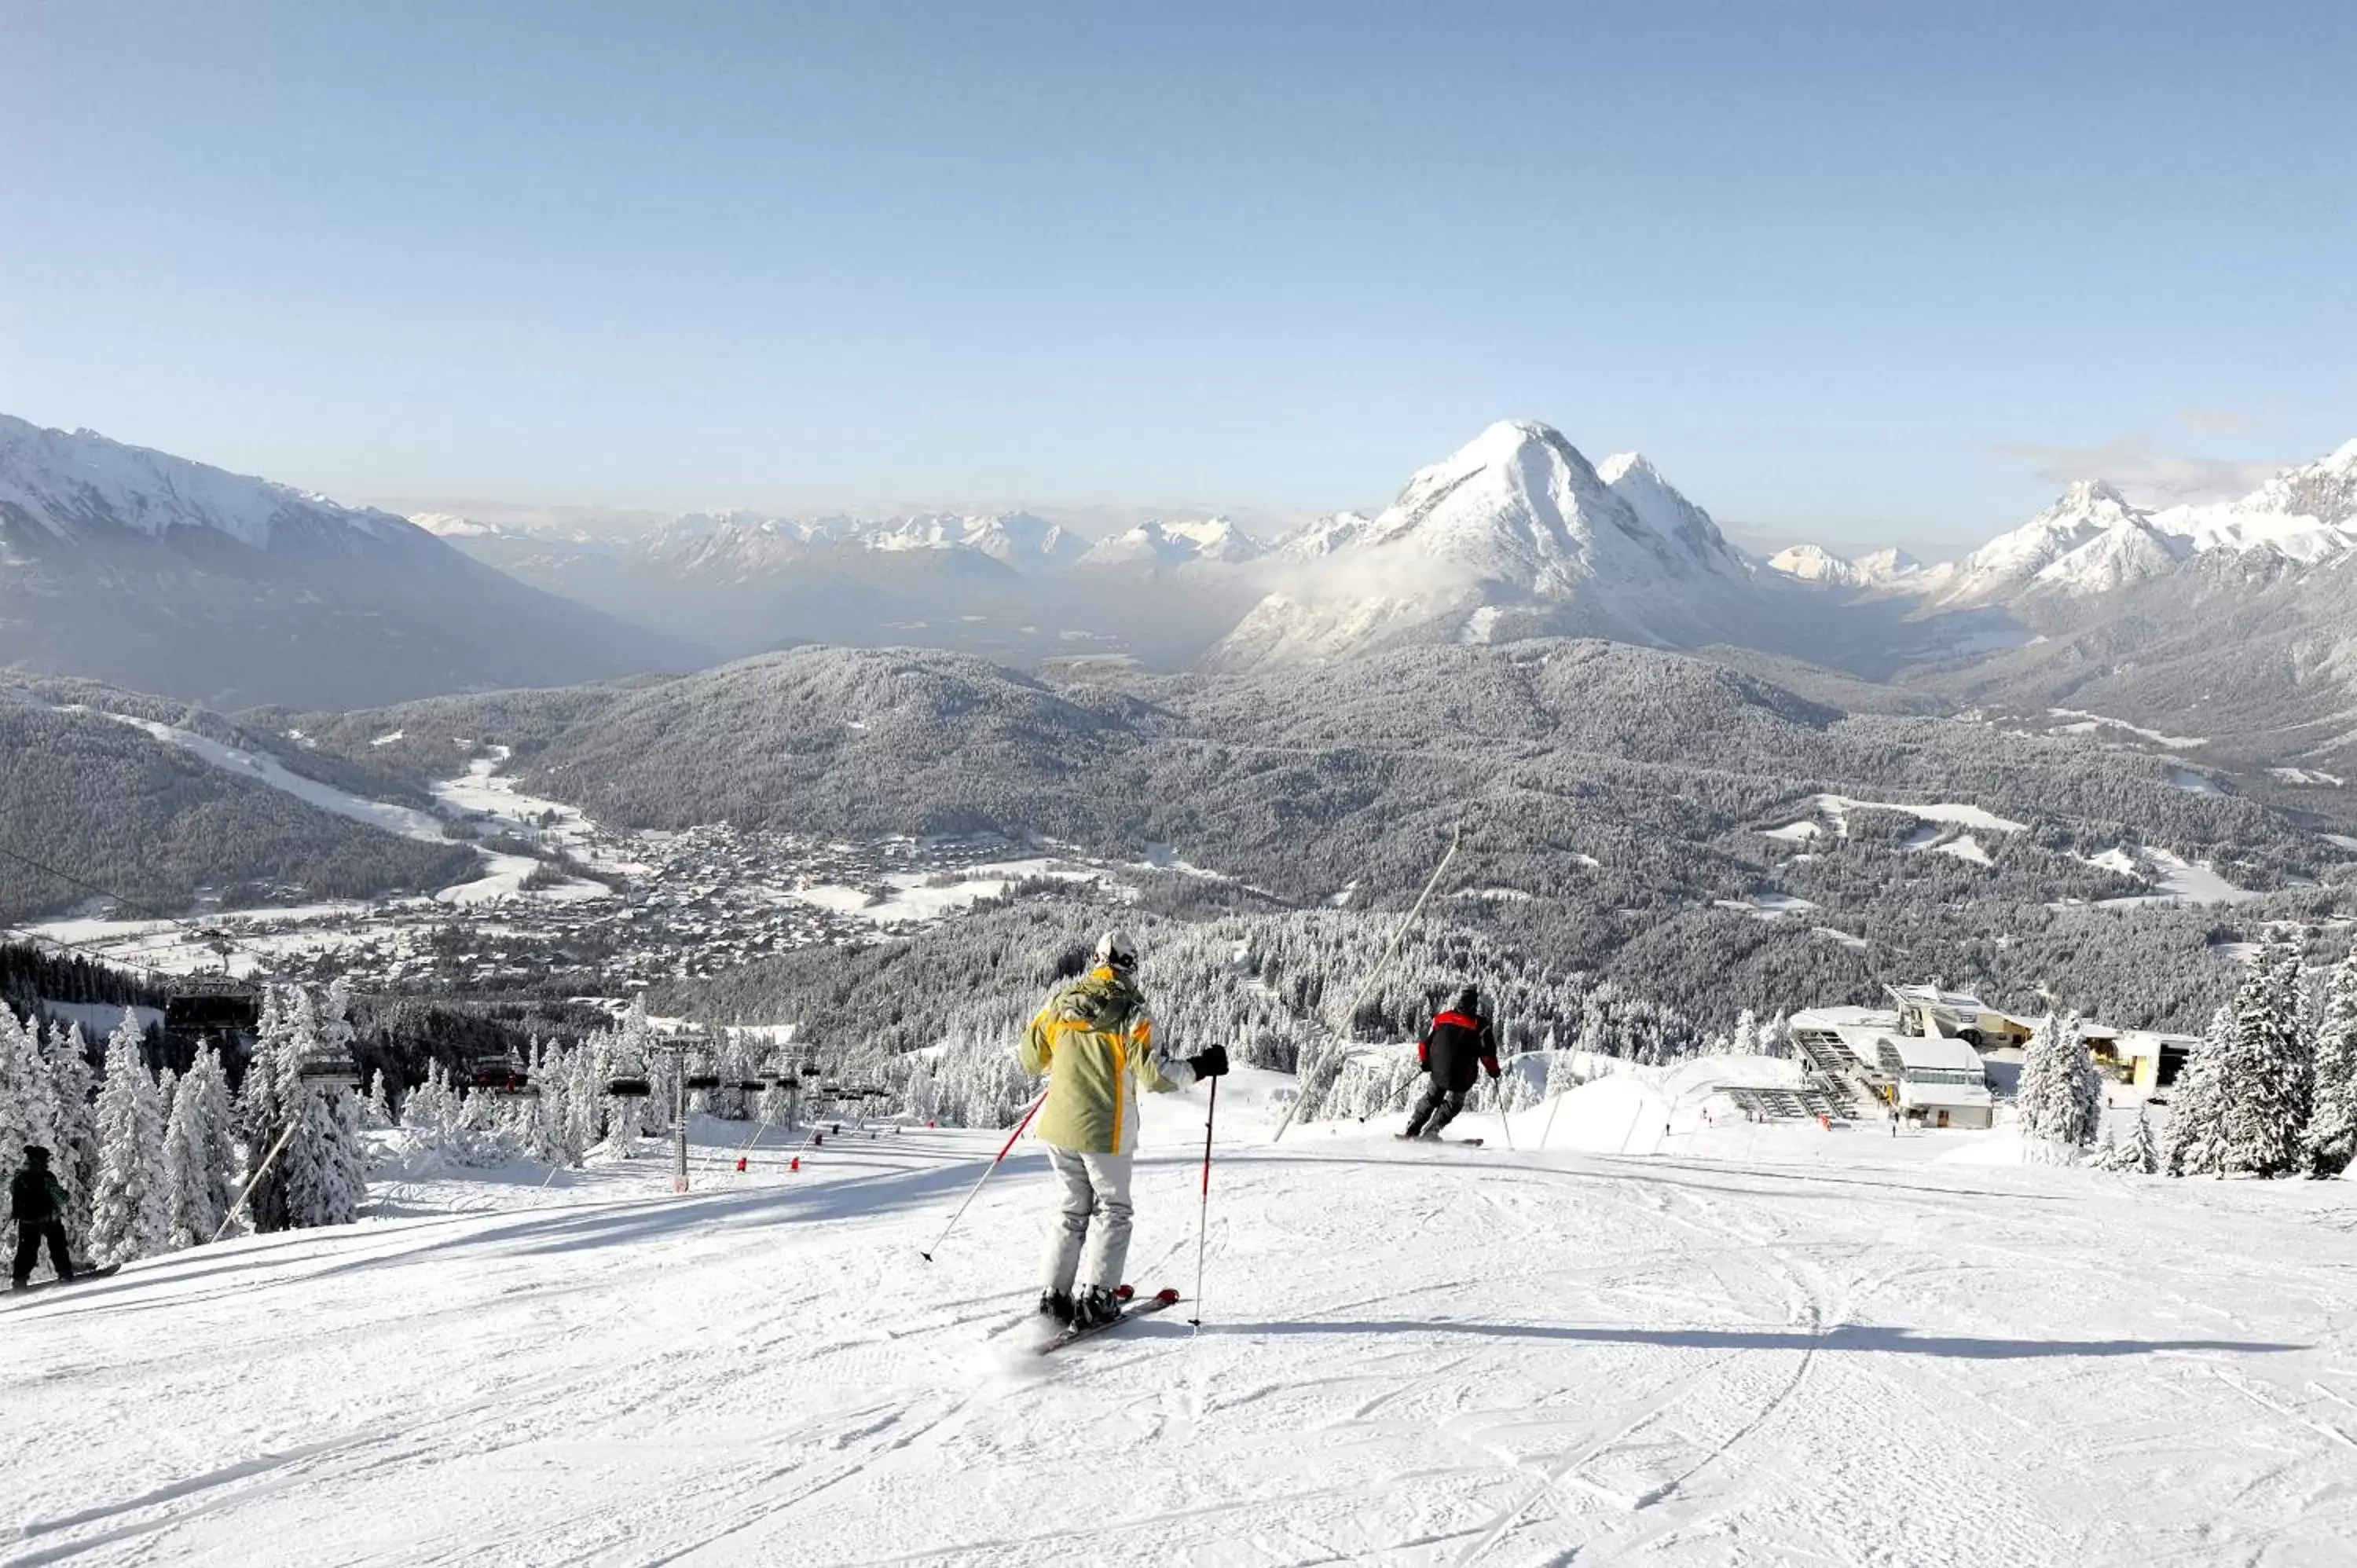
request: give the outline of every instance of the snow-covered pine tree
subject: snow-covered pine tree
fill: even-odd
[[[221,1218],[212,1210],[204,1164],[204,1143],[195,1092],[176,1095],[165,1125],[164,1177],[167,1196],[167,1249],[182,1250],[210,1241]]]
[[[11,1176],[23,1166],[25,1147],[35,1144],[47,1146],[48,1127],[47,1075],[35,1043],[11,1009],[0,1003],[0,1172]]]
[[[285,1164],[288,1222],[291,1227],[309,1228],[354,1222],[365,1193],[365,1166],[357,1134],[350,1125],[342,1105],[344,1091],[313,1088],[302,1096],[302,1125],[282,1158]]]
[[[2357,946],[2332,972],[2326,987],[2314,1047],[2315,1077],[2313,1108],[2304,1142],[2312,1172],[2324,1176],[2340,1175],[2357,1155]]]
[[[653,1034],[642,993],[634,997],[613,1048],[616,1075],[633,1075],[651,1080],[661,1078],[651,1049]],[[639,1150],[644,1109],[650,1096],[608,1096],[605,1145],[608,1153],[622,1158],[634,1158]]]
[[[230,1097],[217,1051],[209,1048],[199,1054],[181,1080],[167,1119],[165,1151],[170,1247],[176,1250],[210,1241],[236,1197],[238,1172]]]
[[[380,1067],[371,1073],[367,1097],[359,1104],[358,1122],[362,1128],[377,1130],[388,1129],[395,1125],[383,1071]]]
[[[49,1086],[51,1165],[68,1196],[68,1237],[79,1247],[86,1247],[100,1155],[94,1093],[96,1079],[90,1062],[87,1044],[78,1024],[51,1024],[43,1039],[42,1053]]]
[[[239,1104],[239,1122],[246,1146],[246,1166],[251,1185],[246,1196],[246,1212],[255,1232],[265,1233],[283,1230],[287,1226],[283,1151],[266,1171],[262,1167],[278,1146],[296,1109],[294,1098],[299,1086],[298,1058],[290,1047],[294,1027],[287,1004],[293,988],[267,985],[263,989],[256,1044],[245,1071]]]
[[[2135,1127],[2128,1139],[2120,1145],[2118,1160],[2114,1168],[2126,1174],[2152,1175],[2159,1169],[2159,1157],[2149,1118],[2144,1107],[2138,1106]]]
[[[2074,1153],[2093,1141],[2100,1122],[2103,1107],[2103,1079],[2084,1045],[2076,1013],[2058,1017],[2050,1013],[2027,1047],[2016,1099],[2024,1133]]]
[[[98,1106],[101,1159],[93,1194],[89,1251],[102,1264],[121,1263],[165,1251],[171,1228],[164,1162],[164,1126],[156,1082],[145,1065],[143,1035],[129,1009],[109,1040]]]
[[[2273,1176],[2294,1174],[2304,1166],[2304,1136],[2313,1099],[2314,1061],[2300,1028],[2300,962],[2298,948],[2289,940],[2271,936],[2245,973],[2233,1005],[2233,1025],[2221,1074],[2219,1113],[2222,1172]]]
[[[1739,1012],[1731,1038],[1730,1050],[1733,1055],[1747,1056],[1760,1054],[1762,1049],[1758,1018],[1752,1009],[1745,1008]]]
[[[2234,1009],[2229,1004],[2219,1006],[2179,1075],[2170,1101],[2169,1120],[2159,1151],[2159,1167],[2167,1175],[2186,1176],[2220,1174],[2223,1168],[2223,1079],[2234,1028]]]

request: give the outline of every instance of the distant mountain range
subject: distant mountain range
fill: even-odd
[[[924,513],[899,518],[785,518],[733,512],[686,515],[641,532],[619,536],[504,529],[465,518],[432,516],[417,520],[473,558],[530,584],[652,629],[694,636],[729,655],[814,642],[866,647],[919,643],[1028,664],[1057,656],[1120,653],[1162,666],[1188,664],[1240,617],[1254,594],[1233,573],[1269,553],[1264,542],[1225,518],[1150,521],[1092,541],[1032,513]]]
[[[931,512],[879,519],[692,513],[623,537],[510,528],[452,515],[403,519],[105,440],[0,418],[0,663],[234,706],[350,707],[442,692],[564,684],[813,643],[939,648],[1028,668],[1098,656],[1211,672],[1348,660],[1391,649],[1570,635],[1706,651],[1851,706],[1920,703],[2093,709],[2172,734],[2198,728],[2302,765],[2357,745],[2357,441],[2232,503],[2147,511],[2104,482],[2077,483],[2046,510],[1958,560],[1925,566],[1892,549],[1847,559],[1811,543],[1753,558],[1639,453],[1590,462],[1557,430],[1532,421],[1501,421],[1410,479],[1380,514],[1337,512],[1271,539],[1220,517],[1157,519],[1093,539],[1031,512]],[[2222,709],[2214,724],[2176,716],[2206,703]]]
[[[0,414],[0,666],[98,679],[134,689],[231,706],[264,703],[352,704],[442,692],[570,683],[692,660],[692,649],[539,591],[480,564],[407,521],[78,431],[67,434]]]
[[[1810,543],[1792,547],[1770,559],[1769,567],[1792,578],[1824,585],[1908,593],[1937,605],[2005,604],[2046,597],[2081,598],[2106,594],[2175,574],[2200,556],[2243,557],[2244,566],[2261,573],[2320,566],[2357,552],[2357,439],[2318,462],[2286,470],[2241,500],[2155,510],[2137,508],[2102,480],[2075,483],[2048,510],[1956,562],[1922,569],[1889,550],[1849,562]]]

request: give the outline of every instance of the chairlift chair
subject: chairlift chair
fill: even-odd
[[[611,1097],[635,1099],[647,1098],[652,1093],[651,1082],[644,1076],[617,1076],[608,1079],[605,1090]]]
[[[504,1056],[488,1058],[469,1065],[465,1086],[471,1091],[487,1092],[503,1100],[535,1096],[541,1091],[531,1080],[524,1065],[511,1050]]]
[[[297,1065],[297,1077],[306,1086],[331,1090],[349,1089],[357,1090],[361,1081],[357,1065],[348,1054],[331,1047],[307,1054]]]
[[[188,1037],[254,1033],[259,1028],[259,995],[253,983],[221,972],[189,975],[176,983],[164,1005],[164,1023],[167,1032]]]

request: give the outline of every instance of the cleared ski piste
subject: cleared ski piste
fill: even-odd
[[[1483,1151],[1399,1144],[1391,1123],[1302,1124],[1270,1147],[1272,1077],[1242,1072],[1222,1090],[1203,1329],[1190,1303],[1043,1359],[1029,1354],[1034,1256],[1049,1191],[1036,1144],[1025,1142],[930,1266],[918,1258],[1004,1133],[921,1130],[831,1139],[788,1176],[781,1146],[742,1176],[715,1122],[689,1197],[673,1197],[660,1155],[559,1176],[416,1172],[375,1188],[376,1217],[352,1228],[243,1240],[131,1265],[114,1279],[0,1307],[0,1563],[2319,1563],[2344,1562],[2357,1530],[2357,1213],[2350,1183],[2183,1183],[1969,1161],[2005,1136],[1726,1125],[1670,1135],[1651,1156],[1533,1151],[1549,1107],[1518,1115],[1512,1153],[1493,1115],[1459,1123]],[[1203,1101],[1200,1090],[1149,1101],[1132,1280],[1192,1294]]]

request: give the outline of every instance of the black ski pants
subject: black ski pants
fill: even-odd
[[[1463,1110],[1468,1091],[1445,1088],[1439,1079],[1432,1079],[1414,1112],[1406,1131],[1408,1137],[1436,1136]]]
[[[46,1240],[51,1262],[59,1279],[70,1279],[73,1273],[65,1226],[61,1220],[53,1219],[45,1221],[19,1221],[13,1266],[12,1283],[21,1286],[28,1283],[42,1242]]]

